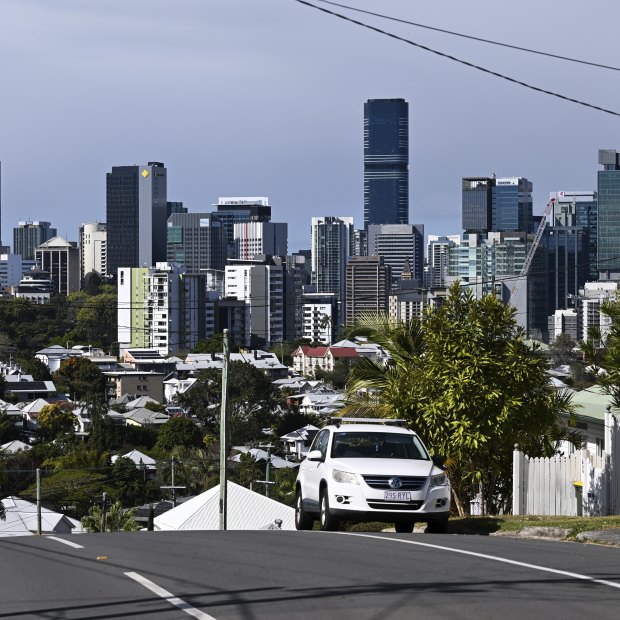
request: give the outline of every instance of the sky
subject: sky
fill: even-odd
[[[369,98],[405,98],[410,107],[410,223],[423,224],[427,234],[460,234],[462,176],[525,176],[534,183],[534,214],[542,213],[551,191],[596,189],[598,149],[620,149],[620,118],[528,90],[288,0],[0,0],[0,160],[2,164],[2,242],[12,245],[12,229],[21,220],[50,220],[62,237],[77,241],[80,223],[105,220],[105,175],[113,166],[163,161],[168,169],[168,200],[182,201],[191,212],[210,211],[219,196],[269,196],[273,221],[289,222],[289,252],[309,247],[311,216],[353,216],[357,227],[363,226],[363,104]],[[617,64],[617,26],[620,21],[620,4],[615,0],[524,0],[503,2],[448,0],[341,0],[346,4],[427,25],[605,64]],[[533,85],[620,112],[620,73],[527,54],[342,10],[346,15]]]

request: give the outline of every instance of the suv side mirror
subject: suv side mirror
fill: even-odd
[[[432,457],[432,461],[434,465],[443,470],[445,470],[446,469],[444,457],[439,455],[433,455]]]
[[[307,454],[307,459],[310,461],[322,461],[323,459],[322,452],[319,450],[312,450]]]

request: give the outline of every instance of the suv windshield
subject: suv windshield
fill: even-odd
[[[379,458],[404,459],[429,460],[429,456],[421,442],[416,436],[397,433],[377,432],[336,432],[334,436],[331,452],[331,458]]]

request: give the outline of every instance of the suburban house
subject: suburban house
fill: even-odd
[[[12,397],[21,402],[26,402],[34,400],[38,398],[49,399],[56,399],[57,395],[57,391],[53,381],[35,381],[31,375],[26,375],[20,373],[16,374],[8,374],[4,377],[5,383],[5,396]]]
[[[309,450],[311,444],[319,430],[318,428],[312,425],[307,425],[280,437],[280,440],[284,443],[287,453],[288,454],[293,455],[300,460],[306,456]]]
[[[34,535],[37,531],[37,508],[36,504],[14,496],[9,496],[1,500],[5,510],[5,520],[0,522],[0,536],[15,536]],[[41,532],[48,534],[69,534],[82,531],[80,522],[65,515],[42,507],[41,512]]]
[[[294,509],[229,481],[227,485],[227,530],[247,530],[272,529],[295,530]],[[154,528],[159,531],[168,530],[219,530],[220,510],[220,487],[218,485],[154,518]],[[279,529],[276,521],[280,522]]]
[[[167,422],[171,417],[165,413],[155,412],[145,408],[135,408],[121,414],[125,419],[127,426],[158,426]]]
[[[282,364],[275,353],[267,352],[260,350],[250,350],[230,354],[230,362],[237,361],[247,363],[260,370],[273,381],[282,378],[288,377],[289,371],[288,366]],[[211,368],[221,370],[223,365],[223,353],[198,354],[190,353],[182,364],[177,364],[177,371],[188,373],[195,375],[201,371]]]

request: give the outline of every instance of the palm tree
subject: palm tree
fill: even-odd
[[[134,518],[136,512],[136,508],[128,509],[123,508],[118,500],[111,505],[106,515],[105,524],[105,532],[131,531],[135,531],[139,529],[139,525]],[[82,517],[81,522],[82,526],[90,533],[99,533],[103,531],[103,513],[101,507],[97,506],[90,507],[88,515]]]

